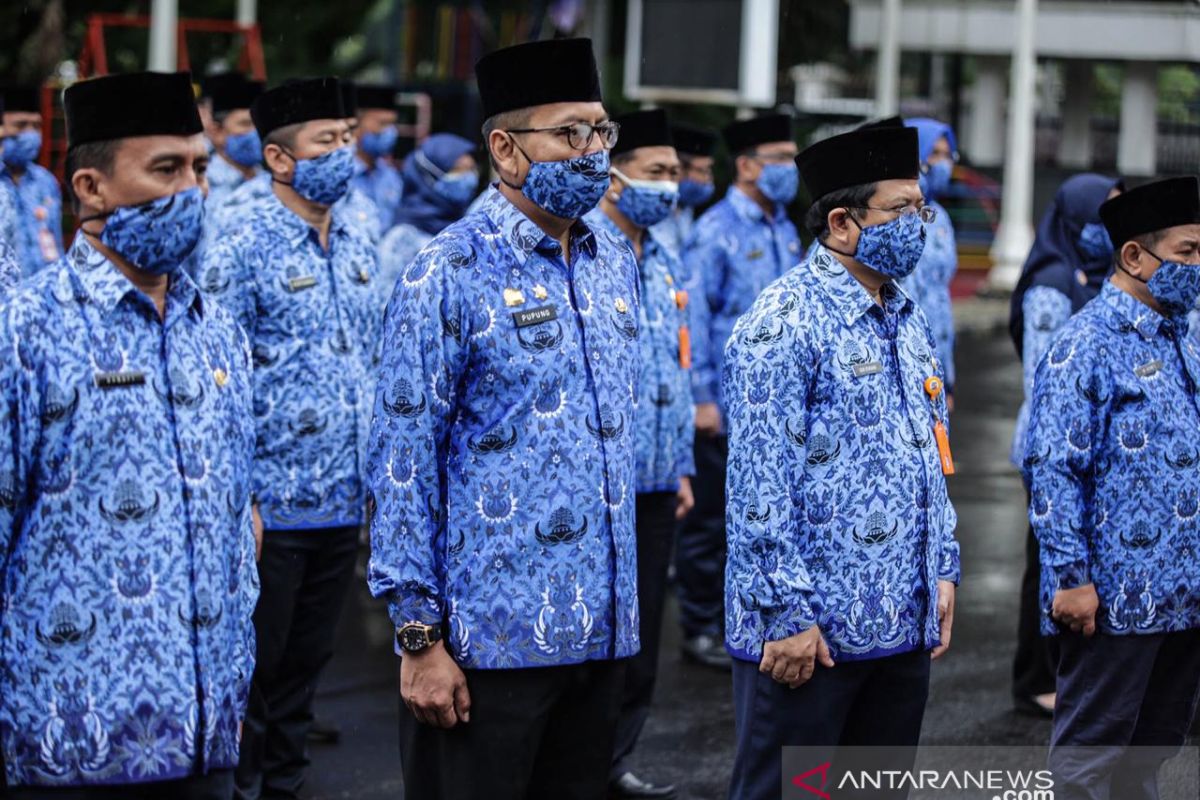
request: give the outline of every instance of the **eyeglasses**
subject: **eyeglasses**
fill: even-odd
[[[750,154],[750,158],[769,163],[786,163],[794,161],[796,157],[796,153],[759,153],[755,152]]]
[[[924,206],[918,207],[910,205],[902,208],[881,208],[866,206],[853,207],[862,210],[875,210],[900,216],[917,215],[921,222],[928,224],[934,221],[937,216],[937,209],[931,206]]]
[[[602,146],[606,149],[611,149],[617,143],[620,126],[616,121],[607,121],[596,125],[580,122],[569,125],[541,128],[511,129],[506,130],[509,134],[543,132],[565,137],[570,147],[577,150],[585,150],[590,147],[596,134],[600,134]]]

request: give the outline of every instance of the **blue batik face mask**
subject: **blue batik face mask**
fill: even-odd
[[[685,178],[679,184],[679,204],[684,207],[695,208],[705,203],[714,195],[715,185],[710,182],[700,182]]]
[[[604,149],[588,154],[561,161],[538,162],[531,160],[520,146],[515,147],[524,155],[530,166],[523,184],[519,187],[506,184],[520,191],[532,202],[551,214],[564,219],[577,220],[595,207],[608,187],[610,163],[608,151]]]
[[[474,196],[479,184],[479,175],[473,171],[455,173],[445,173],[436,180],[432,188],[435,193],[457,208],[465,208],[470,202]]]
[[[613,167],[612,172],[625,186],[616,203],[616,207],[626,218],[639,227],[648,227],[657,223],[666,218],[671,212],[679,198],[679,187],[677,183],[670,181],[637,180],[628,178],[619,170]]]
[[[1137,278],[1146,284],[1148,290],[1163,310],[1165,316],[1176,317],[1185,315],[1192,310],[1200,296],[1200,264],[1186,264],[1162,259],[1147,249],[1150,255],[1161,262],[1159,267],[1148,280]]]
[[[98,236],[102,243],[141,271],[158,275],[170,273],[190,255],[201,238],[204,219],[204,198],[198,186],[136,206],[122,206],[109,213],[90,216],[80,220],[81,226],[88,221],[108,217],[105,226]]]
[[[756,184],[765,197],[775,203],[785,205],[789,204],[795,197],[798,191],[799,183],[799,174],[797,165],[793,163],[786,164],[764,164]]]
[[[953,162],[947,158],[932,164],[928,164],[920,175],[918,180],[922,194],[927,200],[932,200],[944,195],[948,189],[951,181],[953,170]]]
[[[389,126],[380,131],[362,134],[358,143],[364,153],[374,158],[387,156],[392,153],[398,140],[399,132],[395,126]]]
[[[915,270],[923,252],[926,236],[925,226],[918,213],[908,213],[888,222],[863,228],[851,214],[850,219],[861,230],[854,257],[860,263],[879,273],[896,280],[905,278]]]
[[[1089,222],[1083,226],[1078,238],[1078,245],[1080,252],[1089,258],[1098,260],[1103,259],[1111,259],[1114,253],[1114,245],[1107,230],[1103,224],[1096,222]]]
[[[262,142],[257,130],[253,129],[244,133],[227,136],[225,143],[225,152],[229,159],[240,166],[248,168],[256,166],[262,162]]]
[[[16,169],[23,169],[33,162],[40,152],[42,145],[42,138],[41,133],[35,130],[27,130],[4,140],[3,145],[2,157],[6,166]]]
[[[321,205],[330,206],[345,195],[354,174],[355,153],[352,146],[346,145],[315,158],[298,160],[291,154],[287,153],[296,163],[291,187],[302,197],[310,201]]]

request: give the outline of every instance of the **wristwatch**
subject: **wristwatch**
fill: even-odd
[[[414,621],[410,621],[398,628],[396,632],[396,641],[400,649],[407,653],[420,653],[442,639],[441,625],[429,625]]]

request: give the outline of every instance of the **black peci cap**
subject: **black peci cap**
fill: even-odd
[[[1137,236],[1187,224],[1200,224],[1200,180],[1195,175],[1156,181],[1137,187],[1105,201],[1099,209],[1101,219],[1115,247],[1119,249],[1124,243]]]
[[[722,132],[729,153],[735,156],[762,144],[777,142],[794,142],[794,133],[792,119],[789,115],[773,114],[734,122],[726,126]]]
[[[382,84],[361,84],[356,84],[357,109],[374,109],[397,110],[396,98],[399,91],[397,86]]]
[[[619,116],[614,119],[620,127],[617,143],[611,150],[611,155],[616,156],[642,147],[661,146],[673,146],[672,134],[666,112],[660,108],[633,112]]]
[[[485,118],[508,111],[562,102],[596,102],[601,100],[600,82],[591,40],[583,38],[536,41],[498,50],[484,56],[476,63],[475,70]]]
[[[289,81],[260,95],[251,106],[251,115],[259,135],[264,139],[273,131],[286,126],[321,119],[343,119],[348,115],[343,112],[343,92],[341,83],[337,78],[326,77],[313,79]]]
[[[861,128],[823,140],[808,147],[796,157],[796,163],[813,202],[838,190],[885,180],[906,179],[916,180],[920,173],[917,130],[911,128],[886,125]]]
[[[142,136],[165,135],[190,136],[203,131],[189,72],[168,73],[141,72],[106,76],[76,82],[64,91],[63,99],[69,148],[88,143]]]
[[[711,130],[685,125],[675,125],[670,129],[676,150],[682,155],[709,157],[714,156],[717,140],[717,134]]]
[[[41,113],[41,87],[9,85],[0,90],[3,103],[0,113],[6,110],[10,112],[22,112]]]

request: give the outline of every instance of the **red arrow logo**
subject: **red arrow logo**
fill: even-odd
[[[828,772],[831,766],[831,762],[827,762],[800,775],[794,776],[792,780],[793,785],[806,790],[811,793],[825,800],[831,800],[831,796],[824,789],[828,780]],[[817,787],[810,784],[805,780],[816,774],[820,774],[820,786]]]

